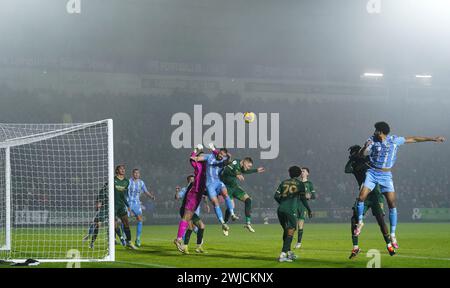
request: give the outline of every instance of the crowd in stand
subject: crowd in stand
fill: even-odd
[[[344,101],[339,99],[317,100],[304,98],[295,100],[243,99],[238,94],[222,93],[214,97],[209,97],[200,93],[177,91],[167,95],[122,95],[101,93],[90,95],[62,95],[55,91],[16,91],[3,86],[1,90],[0,122],[35,123],[61,122],[68,117],[74,122],[85,122],[108,118],[114,119],[115,152],[116,162],[125,163],[130,174],[132,168],[140,168],[148,187],[155,192],[156,200],[150,208],[157,212],[175,211],[179,204],[174,201],[175,186],[184,186],[186,176],[192,172],[188,159],[190,149],[174,149],[171,143],[171,134],[175,128],[170,121],[173,114],[179,112],[193,113],[193,104],[203,104],[203,112],[232,113],[248,111],[280,114],[280,152],[278,158],[273,160],[259,160],[259,149],[229,149],[232,155],[237,157],[252,156],[256,166],[266,167],[265,175],[249,175],[243,184],[253,197],[255,209],[276,207],[273,197],[277,184],[287,176],[287,168],[294,164],[309,167],[318,197],[313,205],[317,208],[346,209],[351,207],[357,195],[358,188],[354,176],[343,173],[348,156],[347,147],[356,144],[362,144],[373,132],[373,123],[383,120],[391,124],[393,134],[433,136],[450,134],[450,115],[444,106],[434,102],[419,103],[402,99],[394,99],[379,101],[365,99]],[[430,207],[450,207],[449,186],[450,167],[447,162],[450,157],[449,145],[437,145],[432,142],[401,147],[394,173],[399,208]]]

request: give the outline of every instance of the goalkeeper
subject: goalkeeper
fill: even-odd
[[[96,202],[96,210],[97,212],[92,224],[90,225],[88,233],[83,239],[83,242],[87,241],[90,237],[91,239],[89,246],[92,250],[94,248],[94,244],[97,238],[99,229],[103,223],[107,222],[108,216],[108,183],[105,183],[100,191],[99,191]]]

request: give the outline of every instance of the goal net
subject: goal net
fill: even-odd
[[[113,162],[112,120],[103,120],[98,122],[77,124],[0,124],[0,259],[18,261],[32,258],[43,262],[84,261],[114,261]],[[97,232],[97,237],[93,247],[89,247],[90,239],[82,242],[90,227],[92,233]]]

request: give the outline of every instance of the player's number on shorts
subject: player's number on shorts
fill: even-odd
[[[296,185],[291,185],[285,184],[284,186],[283,184],[283,189],[282,196],[285,197],[289,194],[297,193],[298,189]]]

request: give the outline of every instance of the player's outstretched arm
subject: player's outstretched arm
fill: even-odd
[[[275,201],[279,204],[281,203],[282,196],[281,193],[282,189],[281,184],[280,184],[274,196]]]
[[[247,170],[241,172],[244,174],[250,174],[257,173],[261,173],[265,172],[265,168],[264,167],[260,167],[258,168],[254,168]]]
[[[365,143],[361,149],[358,154],[361,157],[363,157],[369,154],[370,152],[371,146],[372,148],[373,143],[372,139],[368,139]]]
[[[152,200],[156,200],[155,194],[152,192],[146,191],[148,192],[144,192],[146,195],[148,197]]]
[[[445,141],[445,138],[441,136],[435,137],[431,137],[413,136],[407,136],[409,137],[405,137],[405,143],[409,144],[411,143],[430,142],[436,142],[440,143]]]

